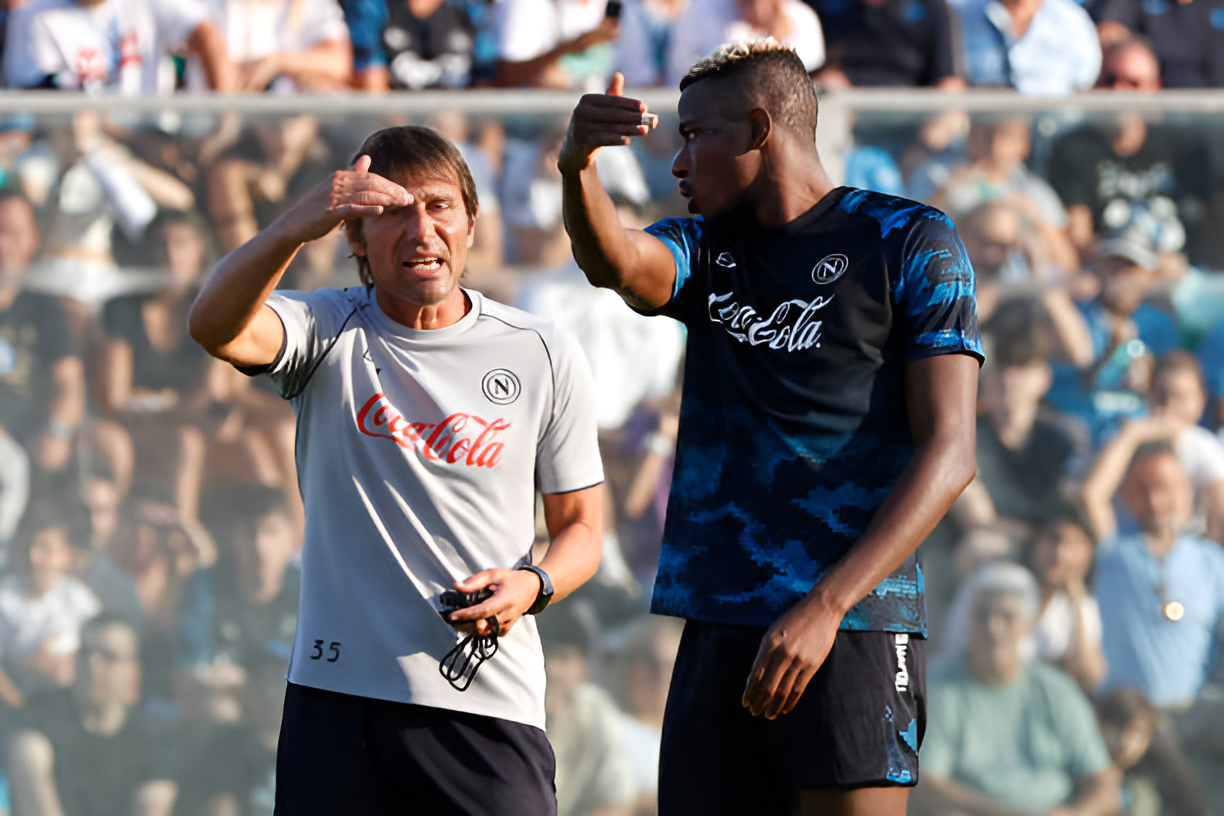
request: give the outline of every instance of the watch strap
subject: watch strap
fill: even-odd
[[[536,599],[532,606],[527,610],[526,614],[534,615],[543,611],[549,604],[554,594],[553,586],[550,578],[542,568],[533,564],[526,564],[519,567],[518,569],[535,573],[540,580],[541,587]]]

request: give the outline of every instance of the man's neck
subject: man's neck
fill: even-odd
[[[1119,125],[1111,140],[1111,147],[1114,153],[1121,157],[1129,157],[1137,153],[1143,146],[1146,140],[1147,132],[1147,125],[1141,115],[1127,115],[1121,118]]]
[[[1165,557],[1171,550],[1175,544],[1177,539],[1176,533],[1171,530],[1163,530],[1157,533],[1144,533],[1144,538],[1145,544],[1150,554],[1155,558],[1160,559]]]
[[[835,188],[825,171],[814,149],[799,151],[779,144],[768,156],[754,187],[759,188],[753,199],[753,209],[758,223],[765,228],[782,227],[807,212]]]
[[[101,736],[112,736],[120,731],[126,723],[128,712],[128,707],[120,703],[88,705],[80,707],[80,715],[83,728],[89,733]]]
[[[396,323],[415,330],[435,330],[445,328],[458,322],[471,310],[472,304],[467,296],[457,284],[448,296],[440,303],[428,306],[412,303],[376,287],[375,294],[378,305],[385,315]]]

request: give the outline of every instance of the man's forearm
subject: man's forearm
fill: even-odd
[[[570,238],[575,259],[592,285],[619,290],[622,282],[620,271],[631,259],[633,248],[626,229],[621,225],[614,203],[600,182],[593,157],[587,167],[581,170],[569,169],[563,171],[563,221]]]
[[[290,233],[279,219],[253,239],[232,252],[222,260],[195,301],[189,317],[189,330],[192,337],[209,352],[214,354],[236,339],[252,321],[274,289],[301,245],[301,241]]]
[[[346,85],[350,82],[352,54],[350,48],[346,43],[333,39],[301,52],[281,52],[278,56],[280,72],[290,76],[309,89],[328,89]]]
[[[55,395],[48,409],[48,419],[70,429],[76,428],[83,420],[85,405],[85,392],[83,363],[79,357],[72,356],[61,359],[53,366],[52,375],[55,386]]]
[[[554,601],[562,599],[580,587],[593,576],[598,568],[602,553],[602,484],[573,493],[544,496],[546,521],[549,527],[550,543],[547,553],[538,565],[548,574],[554,589]]]

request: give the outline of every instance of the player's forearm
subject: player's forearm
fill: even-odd
[[[603,514],[602,509],[602,484],[566,494],[544,495],[545,515],[551,541],[547,553],[538,565],[548,574],[554,589],[553,601],[562,599],[576,590],[592,577],[598,568],[602,553]]]
[[[193,304],[189,317],[189,331],[193,339],[212,355],[226,359],[226,348],[241,336],[252,324],[303,242],[289,227],[283,216],[254,238],[225,257],[214,271]]]
[[[950,508],[956,499],[973,478],[976,471],[974,452],[975,428],[970,424],[962,429],[949,429],[922,444],[863,534],[842,559],[835,563],[809,593],[809,597],[843,615],[864,598],[912,554]]]

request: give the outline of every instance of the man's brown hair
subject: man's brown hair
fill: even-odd
[[[762,40],[721,45],[712,55],[695,63],[680,81],[681,92],[699,81],[733,79],[740,81],[750,105],[765,109],[775,121],[815,138],[818,110],[815,88],[802,61],[793,49],[772,38]]]
[[[350,163],[355,163],[363,154],[371,158],[369,172],[394,181],[398,178],[419,177],[453,180],[459,184],[464,206],[470,223],[476,216],[478,209],[478,198],[475,183],[468,165],[455,145],[432,128],[412,125],[383,128],[368,136]],[[368,287],[373,283],[368,260],[365,256],[356,256],[360,279]],[[361,236],[361,219],[357,218],[345,221],[345,227],[351,236]]]

